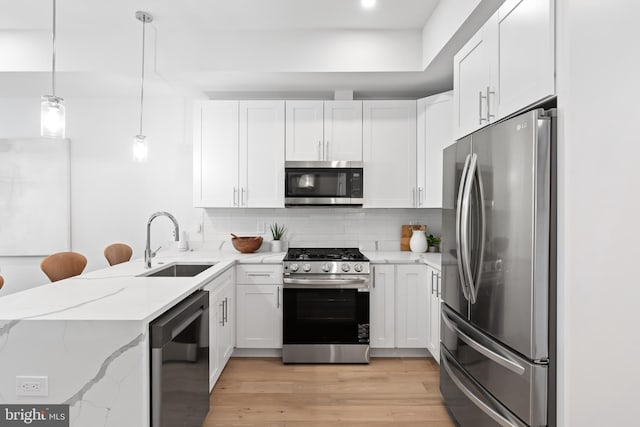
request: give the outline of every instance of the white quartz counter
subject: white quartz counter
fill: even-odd
[[[410,264],[421,263],[426,264],[441,271],[441,253],[415,253],[408,251],[364,251],[363,254],[369,258],[372,263],[378,264],[382,263],[399,264]]]

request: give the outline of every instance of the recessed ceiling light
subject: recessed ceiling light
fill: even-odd
[[[376,2],[376,0],[361,0],[361,3],[364,8],[371,8],[375,6]]]

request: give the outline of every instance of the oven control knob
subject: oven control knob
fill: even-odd
[[[322,271],[325,272],[330,272],[332,268],[331,264],[329,263],[324,263],[322,266]]]
[[[341,267],[342,271],[344,272],[348,272],[350,269],[350,265],[346,263],[343,263]]]
[[[311,265],[307,263],[306,263],[302,265],[302,268],[304,272],[309,272],[311,269]]]
[[[298,271],[299,267],[300,266],[296,263],[289,265],[289,267],[290,271],[294,272]]]
[[[363,268],[363,265],[359,263],[355,264],[354,268],[356,272],[362,272]]]

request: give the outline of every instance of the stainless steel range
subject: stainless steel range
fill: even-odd
[[[356,248],[291,248],[284,259],[283,298],[283,363],[369,363],[369,297],[370,271],[369,260]]]

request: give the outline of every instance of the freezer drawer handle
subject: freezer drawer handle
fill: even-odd
[[[443,353],[442,364],[445,370],[449,375],[451,379],[454,383],[465,395],[468,398],[479,408],[499,424],[504,427],[520,427],[520,425],[505,418],[493,409],[481,399],[472,393],[460,380],[454,373],[449,365],[447,353]]]
[[[443,311],[442,314],[442,319],[446,326],[457,334],[459,338],[471,347],[488,358],[507,369],[519,375],[523,375],[526,372],[524,367],[490,350],[473,339],[460,330]]]

